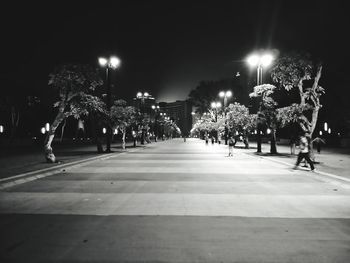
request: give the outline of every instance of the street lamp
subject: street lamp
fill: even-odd
[[[144,114],[145,110],[144,109],[145,99],[149,98],[150,97],[152,96],[147,92],[137,92],[136,97],[136,99],[140,99],[141,103],[140,104],[140,108],[141,114]],[[141,140],[141,144],[144,145],[145,135],[145,129],[146,128],[142,127]]]
[[[247,63],[251,66],[253,67],[257,67],[257,86],[262,85],[263,79],[262,75],[263,71],[263,67],[266,67],[270,65],[274,59],[272,55],[268,53],[263,53],[265,54],[254,54],[250,55],[247,59]],[[259,121],[259,115],[258,113],[257,126],[257,152],[260,153],[261,151],[261,129]],[[261,110],[261,101],[259,104],[259,113]]]
[[[155,119],[154,130],[155,138],[155,142],[157,142],[158,132],[157,127],[158,129],[157,125],[157,121],[158,113],[160,109],[159,105],[152,105],[151,107],[155,112]]]
[[[221,106],[221,102],[212,102],[211,104],[211,108],[214,109],[215,115],[215,122],[217,122],[217,112],[218,110]]]
[[[229,89],[228,91],[222,91],[219,93],[219,97],[224,99],[224,109],[226,108],[227,104],[228,97],[229,99],[232,95],[232,93]]]
[[[265,54],[256,54],[250,55],[247,59],[248,64],[253,67],[257,67],[257,85],[262,85],[263,80],[262,75],[262,71],[263,67],[267,67],[268,66],[272,63],[273,59],[273,57],[271,54],[267,53]]]
[[[139,92],[136,94],[136,98],[141,100],[141,106],[140,104],[141,113],[144,113],[144,107],[145,99],[149,98],[150,97],[152,96],[147,92]]]
[[[215,115],[215,122],[217,122],[218,109],[221,107],[221,102],[212,102],[211,104],[211,108],[214,109]],[[218,140],[218,133],[216,137],[216,143]],[[217,133],[219,132],[217,131],[216,131]]]
[[[225,145],[227,145],[228,141],[228,128],[226,124],[227,124],[226,115],[227,99],[231,97],[232,96],[232,92],[229,90],[227,91],[222,91],[219,93],[219,97],[223,98],[224,102],[224,106],[225,122],[225,130],[224,134],[225,138]]]
[[[106,102],[107,110],[110,111],[111,105],[111,90],[109,78],[109,70],[111,69],[115,70],[119,67],[121,63],[120,59],[115,56],[112,56],[108,59],[104,57],[99,57],[98,60],[100,66],[104,68],[106,68],[106,87],[107,93]],[[111,127],[108,127],[106,134],[107,138],[106,143],[106,152],[111,152],[111,143],[112,131]]]

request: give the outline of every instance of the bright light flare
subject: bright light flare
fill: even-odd
[[[263,54],[260,54],[262,55],[256,54],[250,55],[247,59],[247,63],[251,66],[253,67],[258,66],[265,66],[265,67],[270,65],[274,59],[274,58],[271,54],[267,53]]]
[[[272,63],[273,59],[273,56],[270,54],[266,54],[262,56],[261,55],[260,63],[264,66],[268,66]]]
[[[100,66],[104,67],[107,66],[108,62],[108,60],[106,58],[102,57],[101,56],[98,60],[98,61],[100,65]]]
[[[110,62],[109,63],[111,68],[115,69],[119,67],[121,63],[121,61],[118,57],[114,56],[113,55],[110,59]]]
[[[252,54],[254,55],[250,55],[247,59],[247,63],[251,66],[257,66],[259,64],[260,58],[257,54]]]

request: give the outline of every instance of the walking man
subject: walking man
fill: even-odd
[[[298,169],[297,168],[303,159],[305,159],[309,164],[312,172],[314,169],[314,165],[311,159],[310,158],[309,145],[310,147],[309,142],[305,135],[302,135],[300,138],[300,151],[298,155],[296,165],[295,163],[294,169]]]

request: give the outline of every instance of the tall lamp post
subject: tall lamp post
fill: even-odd
[[[145,99],[149,98],[150,96],[151,95],[147,92],[139,92],[136,94],[136,98],[141,100],[140,109],[142,114],[143,112],[144,114],[144,109]]]
[[[155,119],[154,130],[155,138],[155,142],[157,142],[158,132],[157,128],[158,128],[157,126],[157,122],[158,112],[160,108],[159,105],[153,105],[150,107],[154,110],[155,114]]]
[[[145,99],[149,98],[150,96],[151,95],[147,92],[139,92],[136,94],[136,98],[139,99],[140,99],[141,103],[140,104],[140,109],[142,116],[144,113],[145,109],[144,105],[145,103]],[[145,131],[143,127],[142,126],[141,143],[143,145],[144,145],[145,135]]]
[[[99,57],[98,60],[100,66],[104,68],[106,68],[106,92],[107,90],[106,102],[107,110],[110,111],[111,105],[111,92],[110,79],[109,74],[110,76],[109,70],[111,69],[115,70],[119,67],[121,63],[120,59],[115,56],[112,56],[108,59],[104,57]],[[111,127],[107,127],[106,137],[106,152],[111,152],[111,143],[112,131]]]
[[[228,97],[229,99],[232,95],[232,93],[229,89],[228,91],[222,91],[219,93],[219,97],[223,98],[224,108],[223,108],[225,120],[225,135],[224,133],[225,139],[225,145],[227,145],[228,141],[228,128],[226,124],[227,124],[226,117],[226,110]]]
[[[214,110],[215,114],[215,122],[217,122],[218,109],[222,106],[221,103],[222,102],[212,102],[211,104],[211,108]],[[216,137],[216,143],[218,140],[218,133]],[[219,132],[217,131],[216,131],[217,133]]]
[[[256,54],[250,55],[247,59],[248,64],[253,67],[257,67],[257,86],[262,85],[263,83],[263,67],[267,67],[268,66],[272,63],[273,59],[272,55],[268,53],[263,53],[265,54]],[[259,105],[258,111],[257,126],[257,152],[261,154],[261,125],[259,119],[259,114],[261,110],[261,104],[262,102],[260,100]]]

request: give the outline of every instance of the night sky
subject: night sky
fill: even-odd
[[[46,1],[46,3],[28,3],[24,4],[16,3],[10,6],[3,6],[1,18],[2,49],[1,74],[2,90],[13,86],[19,91],[39,93],[47,88],[47,76],[58,64],[70,62],[88,63],[97,67],[97,56],[115,54],[123,61],[121,67],[115,74],[115,94],[122,98],[130,99],[139,91],[147,91],[154,95],[158,101],[173,101],[177,99],[186,99],[189,92],[202,80],[216,80],[233,77],[236,71],[246,74],[252,73],[243,60],[250,52],[260,48],[273,49],[281,53],[292,50],[310,52],[314,57],[322,59],[325,65],[322,85],[332,94],[331,98],[342,97],[342,92],[349,92],[345,82],[346,77],[349,43],[349,13],[344,1],[159,1],[113,1],[109,2],[97,1],[86,1],[77,3],[60,1]]]

